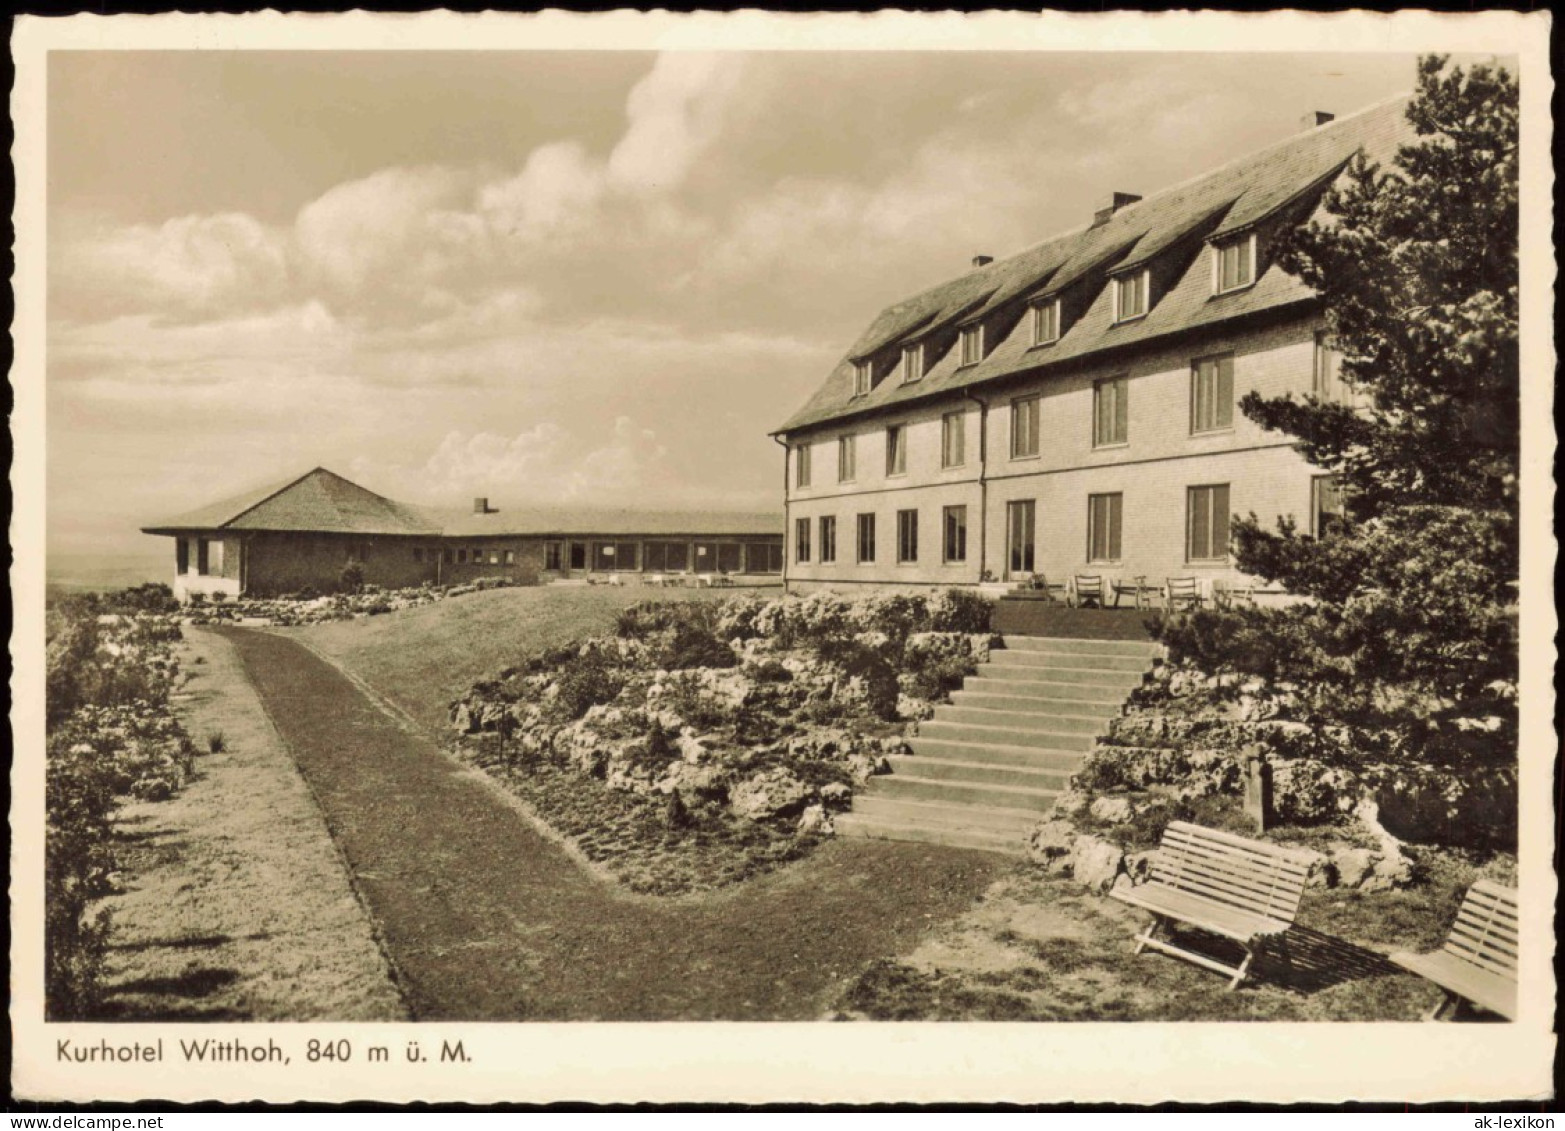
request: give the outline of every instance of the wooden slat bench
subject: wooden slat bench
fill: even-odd
[[[1426,1021],[1452,1016],[1461,999],[1509,1019],[1514,1019],[1517,995],[1518,915],[1517,892],[1488,880],[1478,880],[1468,891],[1443,949],[1426,954],[1402,953],[1390,956],[1394,963],[1435,983],[1445,991],[1441,1000],[1426,1014]]]
[[[1230,990],[1242,984],[1258,951],[1291,927],[1301,898],[1309,860],[1300,852],[1184,822],[1169,823],[1152,861],[1150,879],[1139,885],[1120,884],[1109,893],[1115,898],[1153,913],[1154,921],[1137,939],[1136,954],[1148,947],[1231,976]],[[1246,955],[1237,967],[1177,946],[1157,937],[1171,922],[1180,922],[1238,941]]]

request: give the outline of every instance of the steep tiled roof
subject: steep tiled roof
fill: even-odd
[[[1213,298],[1207,259],[1195,256],[1142,319],[1115,325],[1109,310],[1111,289],[1103,285],[1104,271],[1130,267],[1198,239],[1214,239],[1244,230],[1320,193],[1359,149],[1385,163],[1413,134],[1405,118],[1405,96],[1289,138],[1258,153],[1119,209],[1102,223],[1056,237],[1018,254],[977,269],[884,310],[807,403],[776,431],[786,432],[870,413],[1123,346],[1308,300],[1313,292],[1263,257],[1264,273],[1251,288]],[[959,351],[949,350],[914,383],[884,380],[865,397],[853,396],[853,362],[908,336],[915,328],[936,328],[943,320],[989,313],[1034,295],[1051,293],[1078,283],[1098,289],[1088,309],[1069,326],[1059,342],[1033,348],[1025,318],[976,365],[960,366]]]
[[[781,514],[646,511],[634,510],[497,509],[486,513],[418,507],[381,497],[321,467],[302,476],[259,489],[144,527],[146,533],[165,534],[195,530],[274,531],[372,535],[408,535],[464,537],[531,535],[562,535],[657,536],[661,535],[726,536],[780,535],[784,526]]]

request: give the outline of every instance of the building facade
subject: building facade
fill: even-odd
[[[1085,227],[999,262],[980,256],[966,275],[884,310],[807,405],[776,432],[787,445],[787,579],[800,588],[877,584],[940,585],[1043,579],[1061,585],[1082,574],[1161,587],[1172,577],[1249,585],[1232,566],[1228,537],[1234,516],[1289,517],[1310,532],[1342,511],[1334,483],[1305,461],[1287,437],[1260,429],[1238,407],[1245,394],[1313,396],[1350,403],[1315,295],[1277,263],[1278,244],[1287,231],[1317,214],[1324,195],[1359,151],[1384,162],[1411,135],[1401,98],[1336,122],[1314,115],[1307,130],[1265,151],[1147,199],[1116,192]]]
[[[470,513],[440,511],[389,500],[319,467],[301,477],[142,528],[145,532],[175,538],[175,596],[265,596],[336,591],[350,565],[365,584],[386,588],[459,584],[486,578],[504,578],[520,585],[570,580],[589,581],[721,579],[763,583],[781,578],[784,540],[780,515],[614,511],[577,513],[499,509],[477,498]]]

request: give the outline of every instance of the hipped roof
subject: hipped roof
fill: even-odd
[[[374,536],[479,537],[530,535],[658,536],[678,534],[696,536],[749,536],[782,534],[781,514],[651,511],[627,509],[571,510],[560,508],[497,508],[484,513],[416,506],[382,497],[324,468],[316,468],[302,476],[253,490],[141,528],[148,534],[172,534],[196,531],[266,531]]]
[[[1215,241],[1254,227],[1326,188],[1358,150],[1384,163],[1413,135],[1405,117],[1406,95],[1298,134],[1268,148],[1118,210],[1100,224],[1090,224],[964,274],[883,310],[804,406],[776,431],[783,433],[868,414],[1069,360],[1075,360],[1182,331],[1288,306],[1313,298],[1311,289],[1273,264],[1250,288],[1213,300],[1208,265],[1197,256],[1143,319],[1115,324],[1108,309],[1107,273],[1139,265],[1197,239]],[[882,380],[867,396],[854,396],[854,363],[893,343],[934,332],[945,325],[989,315],[1004,306],[1079,284],[1097,287],[1092,304],[1055,344],[1033,347],[1024,319],[976,365],[960,366],[959,351],[949,350],[915,383]]]

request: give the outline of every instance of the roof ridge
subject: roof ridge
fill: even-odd
[[[280,487],[248,506],[243,508],[220,523],[215,529],[221,529],[229,527],[232,523],[295,487],[317,472],[325,472],[329,474],[334,474],[320,465],[287,482]]]

